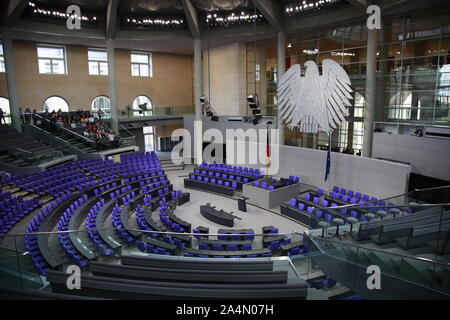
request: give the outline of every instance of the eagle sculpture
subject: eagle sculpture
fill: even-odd
[[[343,122],[348,114],[347,106],[351,105],[349,100],[353,98],[350,79],[344,69],[337,63],[333,60],[327,59],[322,60],[322,75],[319,74],[319,69],[314,61],[307,61],[305,64],[306,70],[304,76],[301,75],[301,68],[299,64],[294,65],[286,71],[279,81],[277,86],[278,106],[278,113],[288,125],[290,129],[298,127],[301,132],[308,133],[316,133],[320,130],[325,132],[329,135],[335,129]]]

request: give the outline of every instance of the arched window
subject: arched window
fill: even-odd
[[[133,102],[132,109],[133,107],[133,116],[149,116],[153,115],[153,105],[151,100],[149,97],[141,95],[136,98]]]
[[[109,118],[111,117],[110,106],[110,99],[106,96],[97,96],[93,101],[91,107],[91,109],[93,113],[95,118],[97,118],[97,113],[98,109],[101,109],[104,113],[102,117],[105,118]]]
[[[60,108],[62,112],[69,112],[69,106],[68,102],[64,99],[58,96],[51,96],[44,101],[42,109],[45,111],[46,109],[49,112],[55,111],[56,113]]]
[[[11,124],[11,120],[10,109],[9,99],[8,99],[4,97],[0,97],[0,107],[2,110],[7,124]]]

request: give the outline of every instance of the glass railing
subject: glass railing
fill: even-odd
[[[143,110],[137,110],[129,108],[124,108],[118,109],[118,118],[121,119],[141,117],[164,116],[179,116],[191,114],[195,114],[195,108],[192,106],[185,107],[156,107],[150,110],[145,111]]]
[[[432,259],[404,254],[393,251],[355,244],[340,240],[311,236],[308,246],[315,263],[317,263],[321,271],[327,274],[343,284],[352,291],[357,292],[368,299],[415,299],[419,298],[428,299],[439,299],[443,298],[450,299],[450,264]],[[379,274],[379,278],[368,279],[370,275],[376,272]]]
[[[81,265],[83,271],[89,272],[90,262],[119,263],[122,256],[135,255],[154,256],[165,256],[175,259],[256,259],[261,258],[281,261],[290,268],[289,277],[299,277],[307,281],[311,286],[322,290],[325,295],[335,295],[342,291],[346,296],[358,294],[366,299],[398,299],[408,297],[409,291],[422,289],[437,296],[450,293],[450,265],[433,259],[403,254],[346,242],[342,239],[329,238],[298,233],[280,234],[253,234],[250,239],[245,239],[243,234],[212,234],[147,231],[136,229],[110,229],[89,230],[8,235],[3,238],[0,253],[0,287],[27,288],[42,288],[49,284],[44,276],[47,269],[65,270],[71,265]],[[368,266],[376,266],[380,267],[382,290],[367,290]],[[34,239],[29,238],[34,235]]]
[[[304,253],[303,248],[303,235],[299,233],[282,234],[278,233],[254,234],[231,234],[184,233],[170,232],[148,231],[136,229],[110,228],[78,231],[43,232],[7,235],[0,239],[2,246],[0,250],[0,287],[27,288],[40,288],[46,285],[45,271],[50,269],[57,270],[66,270],[69,265],[80,265],[84,271],[89,271],[89,263],[93,262],[118,263],[123,255],[162,255],[180,259],[209,258],[213,259],[226,258],[243,259],[260,258],[282,260],[283,264],[291,268],[289,276],[297,277],[297,269],[288,257],[302,257]],[[53,219],[53,223],[58,223],[58,219]]]

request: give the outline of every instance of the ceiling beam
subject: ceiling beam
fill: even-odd
[[[253,0],[255,5],[269,23],[274,30],[279,31],[284,31],[284,16],[283,9],[280,4],[281,1],[265,0]]]
[[[190,0],[181,0],[182,5],[184,10],[186,19],[191,33],[193,38],[196,39],[200,39],[201,35],[199,17],[198,19],[198,14],[195,8],[191,2]]]
[[[118,23],[117,19],[118,15],[119,0],[109,0],[106,17],[106,38],[115,38],[118,28]]]
[[[6,22],[6,26],[11,27],[16,23],[22,14],[26,7],[28,2],[27,0],[10,0],[8,3],[8,7],[7,14],[5,22]]]

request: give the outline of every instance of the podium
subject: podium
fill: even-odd
[[[239,196],[238,199],[238,207],[239,211],[246,212],[247,212],[246,200],[250,198],[243,196]]]

